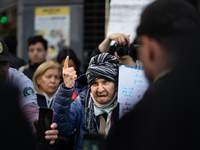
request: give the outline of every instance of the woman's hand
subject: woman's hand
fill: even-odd
[[[65,60],[64,66],[63,69],[63,77],[64,83],[67,88],[72,88],[74,86],[75,82],[75,81],[77,78],[76,72],[74,68],[72,67],[68,67],[69,56],[67,56]]]

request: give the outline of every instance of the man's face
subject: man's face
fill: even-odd
[[[112,100],[113,97],[115,92],[115,84],[113,82],[109,81],[108,81],[104,79],[98,78],[100,79],[96,79],[91,86],[91,88],[92,94],[94,98],[97,102],[101,104],[105,104]]]
[[[0,83],[4,82],[7,78],[8,74],[8,70],[10,66],[10,63],[8,62],[2,61],[4,62],[0,62]]]
[[[33,44],[29,46],[28,50],[28,54],[32,65],[37,64],[39,64],[45,61],[45,58],[47,54],[47,50],[46,52],[45,49],[42,43],[40,42],[35,43],[37,44]]]

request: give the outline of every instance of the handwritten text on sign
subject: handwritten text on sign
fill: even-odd
[[[137,102],[142,99],[143,96],[149,85],[144,73],[144,70],[138,69],[137,67],[121,66],[119,68],[119,78],[118,97],[118,101],[120,104],[120,117],[132,110]]]

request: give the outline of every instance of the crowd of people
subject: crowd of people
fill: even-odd
[[[136,37],[134,41],[130,41],[129,36],[122,33],[113,33],[108,36],[94,49],[87,69],[85,73],[80,72],[80,62],[76,56],[75,51],[65,46],[60,47],[60,52],[55,60],[45,60],[47,53],[47,41],[41,36],[31,36],[28,40],[28,49],[29,63],[25,66],[23,61],[13,57],[9,52],[16,51],[17,40],[12,37],[5,37],[0,40],[0,87],[2,108],[3,120],[6,124],[2,126],[8,132],[2,134],[13,135],[13,131],[11,129],[14,123],[17,132],[14,136],[15,144],[18,149],[34,149],[43,150],[47,149],[58,150],[70,149],[79,150],[84,149],[83,144],[83,134],[102,135],[104,139],[99,148],[100,150],[123,149],[157,149],[200,149],[199,143],[200,139],[200,118],[199,120],[200,108],[199,93],[198,89],[199,83],[200,47],[199,43],[200,35],[200,17],[197,11],[187,2],[179,0],[157,0],[146,7],[141,15],[140,22],[136,31]],[[136,66],[136,57],[142,62],[143,68],[146,76],[150,84],[142,99],[137,103],[132,111],[119,118],[118,87],[119,65]],[[49,144],[45,144],[37,143],[36,137],[39,111],[39,107],[53,108],[54,112],[54,119],[50,127],[52,129],[45,131],[45,139],[49,140]],[[119,56],[116,50],[119,46],[124,47],[128,43],[137,44],[137,49],[125,56]],[[111,41],[115,41],[115,45],[110,46]],[[11,144],[9,149],[14,149]],[[2,138],[2,141],[9,142]],[[13,121],[9,119],[14,117]]]

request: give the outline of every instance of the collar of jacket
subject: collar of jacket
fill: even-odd
[[[170,72],[172,71],[171,67],[170,69],[167,69],[163,71],[154,79],[153,84],[155,83],[161,78],[166,75]]]

